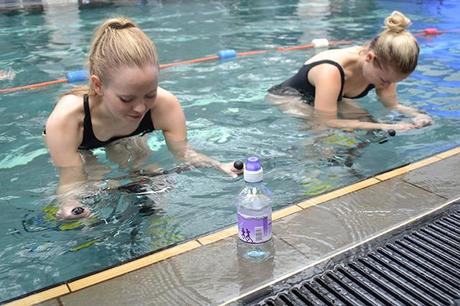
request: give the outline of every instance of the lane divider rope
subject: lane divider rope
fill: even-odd
[[[301,50],[315,48],[322,48],[331,46],[348,45],[353,44],[353,41],[345,40],[334,40],[330,41],[324,38],[320,38],[318,39],[313,39],[311,43],[301,45],[286,47],[279,47],[272,49],[237,52],[232,49],[221,50],[214,55],[193,59],[174,62],[160,65],[160,69],[167,69],[175,66],[193,64],[210,61],[223,60],[228,60],[240,57],[263,54],[275,51],[276,52],[284,52]],[[15,87],[0,89],[0,94],[10,93],[25,90],[33,90],[57,84],[68,83],[76,83],[88,80],[88,74],[87,70],[77,70],[75,71],[70,71],[66,73],[66,78],[48,81]],[[447,32],[460,32],[460,30],[441,31],[436,28],[427,28],[422,31],[415,33],[414,36],[431,36],[440,35]]]

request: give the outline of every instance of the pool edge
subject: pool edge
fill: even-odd
[[[237,230],[235,225],[213,233],[198,237],[194,239],[180,244],[128,262],[69,282],[10,301],[5,304],[9,306],[24,305],[29,305],[44,302],[109,280],[184,253],[202,246],[207,245],[237,234]],[[420,168],[432,164],[460,153],[460,146],[455,148],[436,154],[416,162],[376,175],[364,180],[320,195],[300,202],[273,212],[273,221],[302,211],[308,208],[345,195],[371,186]]]

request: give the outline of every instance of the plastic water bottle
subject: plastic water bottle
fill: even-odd
[[[259,157],[252,156],[247,159],[244,165],[244,175],[245,185],[239,194],[237,201],[238,233],[239,237],[238,246],[238,255],[251,261],[263,261],[269,258],[273,255],[272,224],[271,192],[263,183],[263,171]]]

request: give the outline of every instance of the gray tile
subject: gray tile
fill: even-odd
[[[61,306],[61,305],[58,299],[56,298],[57,299],[53,299],[40,303],[34,305],[38,306]]]
[[[381,183],[310,208],[297,214],[284,218],[275,224],[273,230],[282,239],[305,255],[311,263],[333,253],[369,238],[407,220],[430,210],[444,203],[445,199],[404,182],[398,179],[393,179]]]
[[[194,250],[146,268],[82,290],[61,298],[65,306],[75,305],[197,305],[218,304],[240,295],[281,276],[298,269],[302,262],[302,255],[279,239],[274,238],[274,258],[257,264],[244,262],[237,254],[237,237],[230,237],[218,242]]]
[[[448,199],[453,199],[460,196],[460,154],[459,154],[410,172],[403,176],[404,180],[444,197]]]

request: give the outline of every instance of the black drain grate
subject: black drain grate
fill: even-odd
[[[428,224],[424,224],[419,228],[408,232],[364,255],[356,257],[347,263],[336,264],[332,269],[311,279],[305,280],[288,289],[264,298],[257,305],[277,306],[286,305],[415,305],[460,305],[460,212],[456,211],[440,217]]]

